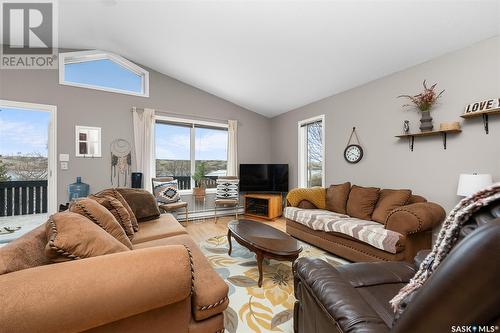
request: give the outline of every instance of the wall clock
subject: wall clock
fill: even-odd
[[[347,162],[353,164],[357,163],[362,159],[363,155],[363,150],[360,144],[359,139],[356,132],[356,128],[354,126],[350,136],[346,147],[344,151],[344,157]],[[357,143],[358,144],[351,144],[351,142],[353,135],[355,136]]]
[[[361,146],[357,144],[350,144],[345,148],[344,153],[344,157],[346,161],[353,164],[357,163],[362,159],[363,155],[363,150]]]

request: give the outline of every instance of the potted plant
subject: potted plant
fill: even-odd
[[[197,165],[194,175],[191,177],[193,178],[195,182],[195,186],[193,189],[193,195],[196,197],[204,197],[206,194],[206,179],[205,175],[206,171],[206,162],[202,162]]]
[[[426,81],[424,79],[423,83],[424,91],[418,94],[413,96],[409,95],[401,95],[397,98],[407,98],[414,104],[406,104],[402,107],[410,106],[415,107],[421,112],[421,116],[420,123],[421,121],[420,129],[422,132],[431,131],[433,128],[432,118],[430,114],[431,109],[444,92],[444,90],[436,94],[435,90],[437,83],[433,84],[431,87],[427,87]]]

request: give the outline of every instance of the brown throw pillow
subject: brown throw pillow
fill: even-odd
[[[347,182],[342,184],[336,185],[332,185],[327,189],[326,194],[326,209],[340,214],[346,214],[347,212],[346,208],[350,190],[351,188],[351,182]]]
[[[156,219],[160,216],[160,213],[156,199],[151,193],[145,190],[132,188],[117,188],[117,191],[121,194],[130,206],[138,222],[143,222],[151,220]]]
[[[111,196],[120,201],[127,211],[129,213],[134,232],[138,232],[139,228],[138,222],[136,217],[130,206],[122,195],[114,188],[109,188],[111,189],[106,189],[94,195],[99,196]]]
[[[72,202],[70,205],[69,211],[84,216],[102,228],[111,235],[130,249],[132,249],[132,245],[123,228],[122,227],[110,211],[93,199],[85,198]]]
[[[44,251],[47,241],[45,225],[42,225],[0,248],[0,275],[33,267],[35,267],[51,263],[51,262],[45,255]]]
[[[54,262],[59,262],[92,257],[108,254],[129,251],[129,249],[97,225],[82,215],[70,212],[64,212],[52,215],[46,224],[46,233],[48,242],[45,248],[45,255]]]
[[[351,189],[347,203],[347,213],[349,216],[365,220],[371,220],[371,216],[375,208],[378,199],[379,193],[379,188],[369,187],[364,187],[353,185]]]
[[[405,205],[408,201],[411,195],[411,190],[402,190],[382,189],[379,194],[379,198],[372,215],[372,220],[380,223],[384,223],[389,213],[394,209]]]
[[[133,239],[134,231],[130,217],[129,213],[127,211],[120,201],[110,196],[100,196],[90,195],[89,198],[94,200],[105,207],[106,209],[110,211],[124,230],[128,238],[131,240]]]

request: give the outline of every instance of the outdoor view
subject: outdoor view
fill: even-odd
[[[194,186],[199,186],[198,182],[210,189],[216,187],[215,181],[218,176],[226,175],[227,163],[227,142],[228,138],[226,130],[221,129],[198,127],[193,128],[189,125],[185,126],[174,124],[157,123],[155,131],[156,157],[156,177],[162,177],[171,176],[178,180],[180,189],[190,189]],[[192,164],[194,165],[195,173],[201,174],[203,179],[199,182],[192,179]],[[194,130],[194,160],[192,160],[191,147],[191,134]]]
[[[307,183],[307,187],[322,186],[322,175],[323,153],[322,130],[322,122],[315,122],[307,125]]]
[[[48,129],[50,121],[50,114],[46,112],[5,108],[0,108],[0,216],[25,214],[45,211],[46,207],[48,152]]]

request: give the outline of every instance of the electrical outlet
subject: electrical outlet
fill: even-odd
[[[61,169],[62,170],[67,170],[69,169],[69,165],[68,162],[62,162],[60,163]]]

